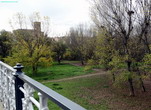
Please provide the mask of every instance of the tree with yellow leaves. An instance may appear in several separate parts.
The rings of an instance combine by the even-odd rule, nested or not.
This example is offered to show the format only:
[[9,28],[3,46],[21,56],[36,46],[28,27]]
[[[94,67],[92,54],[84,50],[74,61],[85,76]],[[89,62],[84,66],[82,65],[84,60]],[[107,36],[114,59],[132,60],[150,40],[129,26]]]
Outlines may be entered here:
[[35,22],[34,20],[37,18],[33,18],[32,22],[30,23],[33,25],[33,29],[23,29],[23,23],[25,23],[24,17],[25,16],[19,13],[16,15],[17,19],[15,20],[20,22],[16,22],[20,25],[20,29],[17,29],[13,31],[13,35],[14,40],[12,49],[12,53],[10,57],[5,58],[5,61],[10,64],[13,65],[18,62],[23,64],[24,65],[32,68],[32,72],[35,76],[36,75],[38,67],[39,66],[45,66],[50,65],[52,61],[51,54],[51,47],[49,43],[49,38],[45,35],[47,35],[47,33],[41,32],[41,23],[39,17],[40,16],[36,13],[33,15],[39,19],[38,23],[37,21]]

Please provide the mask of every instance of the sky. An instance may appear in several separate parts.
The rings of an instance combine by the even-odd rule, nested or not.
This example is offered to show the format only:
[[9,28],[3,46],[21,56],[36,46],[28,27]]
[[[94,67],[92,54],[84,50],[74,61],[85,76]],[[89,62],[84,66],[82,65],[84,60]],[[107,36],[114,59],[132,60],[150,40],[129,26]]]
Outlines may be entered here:
[[[49,35],[52,36],[60,36],[64,35],[69,31],[70,27],[74,27],[79,24],[88,24],[91,22],[89,9],[90,5],[88,1],[89,0],[0,0],[0,30],[4,29],[8,31],[11,31],[12,29],[9,23],[9,22],[16,13],[19,12],[23,13],[24,15],[28,17],[29,16],[34,12],[39,12],[41,16],[48,16],[50,19],[50,31]],[[15,1],[13,2],[4,2],[2,1]]]

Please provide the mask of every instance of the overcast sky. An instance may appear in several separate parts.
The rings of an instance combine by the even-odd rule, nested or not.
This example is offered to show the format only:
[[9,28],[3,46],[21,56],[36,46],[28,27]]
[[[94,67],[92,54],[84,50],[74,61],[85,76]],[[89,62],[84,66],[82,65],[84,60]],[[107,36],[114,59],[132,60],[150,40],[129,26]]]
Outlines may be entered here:
[[[81,23],[90,23],[89,8],[89,2],[86,0],[11,0],[14,1],[18,1],[15,3],[2,3],[4,0],[0,0],[1,1],[0,4],[0,30],[2,29],[9,30],[10,32],[11,28],[9,22],[9,21],[15,13],[20,12],[21,12],[27,16],[29,16],[34,12],[41,12],[39,13],[43,16],[48,16],[50,17],[51,25],[51,36],[57,36],[65,34],[69,29],[69,28],[77,25]],[[5,0],[5,1],[9,1],[7,0]]]

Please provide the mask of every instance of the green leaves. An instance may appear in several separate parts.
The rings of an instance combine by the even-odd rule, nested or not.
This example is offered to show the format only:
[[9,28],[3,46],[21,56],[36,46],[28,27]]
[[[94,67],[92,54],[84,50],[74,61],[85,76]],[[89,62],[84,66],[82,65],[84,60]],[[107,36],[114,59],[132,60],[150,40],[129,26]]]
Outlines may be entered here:
[[141,69],[145,70],[146,72],[151,73],[151,54],[146,54],[143,59],[142,66],[141,64]]
[[136,79],[137,77],[137,75],[133,72],[128,72],[127,70],[124,70],[120,71],[120,72],[117,76],[116,74],[116,79],[114,83],[115,86],[121,88],[125,86],[122,86],[126,83],[128,83],[126,82],[130,79]]
[[98,35],[96,39],[96,46],[95,55],[97,59],[98,59],[100,64],[105,66],[105,68],[109,68],[109,62],[110,62],[112,58],[113,48],[113,41],[112,43],[113,39],[109,36],[107,36],[107,32],[104,30],[102,30]]
[[10,36],[10,33],[4,30],[3,30],[1,31],[0,32],[0,57],[1,55],[0,60],[4,60],[2,59],[6,57],[10,54],[11,48],[12,42],[11,44],[12,40]]
[[14,40],[14,44],[12,48],[12,55],[6,58],[5,57],[5,62],[6,62],[13,66],[18,62],[23,64],[25,66],[29,66],[33,68],[33,73],[37,73],[37,70],[38,66],[46,66],[51,65],[52,60],[51,55],[51,48],[48,44],[47,46],[47,38],[43,36],[37,36],[39,37],[32,35],[33,34],[28,31],[26,32],[30,34],[32,38],[28,39],[28,36],[24,35],[26,36],[23,35],[22,30],[21,30],[15,34],[17,38],[15,42]]

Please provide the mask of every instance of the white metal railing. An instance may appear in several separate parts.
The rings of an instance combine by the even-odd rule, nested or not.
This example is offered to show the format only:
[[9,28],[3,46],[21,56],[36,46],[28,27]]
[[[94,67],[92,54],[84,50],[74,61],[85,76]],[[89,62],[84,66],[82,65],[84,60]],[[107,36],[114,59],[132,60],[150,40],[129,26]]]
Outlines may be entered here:
[[3,106],[4,110],[16,110],[15,103],[15,86],[14,75],[16,71],[11,67],[0,61],[0,100],[3,101]]
[[[47,101],[48,99],[52,101],[58,105],[61,108],[65,110],[85,110],[84,108],[75,103],[61,95],[47,87],[29,77],[24,74],[21,70],[24,67],[19,64],[18,63],[15,67],[15,69],[8,65],[0,61],[0,99],[3,103],[3,106],[4,110],[34,110],[33,104],[34,105],[39,109],[37,110],[49,110]],[[34,96],[35,90],[38,91],[35,93],[38,93],[39,100],[36,100]]]

